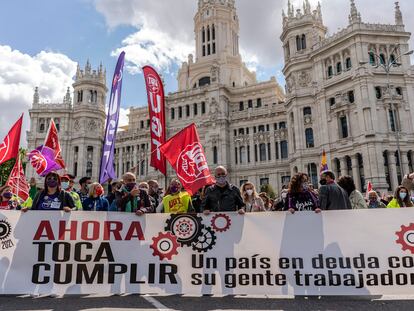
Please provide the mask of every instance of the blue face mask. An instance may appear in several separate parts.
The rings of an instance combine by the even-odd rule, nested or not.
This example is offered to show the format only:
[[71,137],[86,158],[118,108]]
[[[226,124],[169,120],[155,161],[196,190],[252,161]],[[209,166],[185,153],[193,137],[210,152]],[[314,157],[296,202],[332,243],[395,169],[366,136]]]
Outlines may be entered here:
[[216,183],[220,185],[225,185],[227,182],[227,176],[218,176],[220,177],[216,177]]
[[402,199],[400,200],[404,200],[406,198],[407,194],[408,193],[400,192],[399,197]]

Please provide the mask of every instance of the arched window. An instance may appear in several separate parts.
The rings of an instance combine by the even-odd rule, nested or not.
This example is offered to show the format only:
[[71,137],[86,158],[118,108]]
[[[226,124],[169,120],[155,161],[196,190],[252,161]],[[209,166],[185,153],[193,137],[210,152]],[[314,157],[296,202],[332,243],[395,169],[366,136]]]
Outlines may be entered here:
[[352,162],[351,157],[347,156],[345,157],[347,168],[347,174],[352,176]]
[[336,169],[335,174],[337,177],[341,175],[341,167],[340,160],[337,158],[335,158],[333,162],[334,162],[334,165]]
[[402,96],[402,91],[401,87],[396,87],[395,90],[397,95]]
[[211,27],[207,26],[207,42],[211,41],[210,40],[210,28]]
[[311,107],[304,107],[303,112],[304,116],[308,115],[312,115],[312,112]]
[[346,59],[346,68],[347,70],[351,69],[352,65],[351,58],[349,57],[347,58]]
[[380,55],[380,61],[382,65],[385,65],[386,63],[385,55],[382,53]]
[[307,128],[305,131],[306,144],[306,148],[313,148],[314,146],[314,142],[313,129],[311,128]]
[[92,176],[93,160],[93,154],[94,150],[93,146],[88,146],[87,149],[87,161],[86,176],[90,177]]
[[367,191],[366,190],[365,181],[364,168],[363,159],[362,155],[358,153],[357,155],[358,167],[359,169],[360,183],[362,187],[363,192]]
[[299,35],[296,36],[296,41],[297,51],[300,51],[302,49],[301,46],[301,39]]
[[328,78],[331,78],[333,75],[333,67],[332,66],[328,66]]
[[77,176],[78,170],[78,162],[75,162],[74,165],[74,175]]
[[190,106],[188,105],[186,105],[186,116],[189,117],[190,115]]
[[348,91],[348,100],[350,103],[354,103],[355,101],[354,91],[352,90],[350,91]]
[[218,155],[217,148],[215,145],[213,148],[213,164],[218,164]]
[[259,145],[259,151],[260,161],[266,161],[266,144],[262,143],[260,144]]
[[401,167],[401,163],[399,155],[399,153],[397,150],[394,155],[395,157],[396,166],[397,174],[398,184],[400,185],[402,181]]
[[286,141],[282,141],[280,142],[281,154],[281,158],[283,159],[287,159],[288,157],[288,142]]
[[202,43],[205,43],[206,36],[205,35],[205,29],[203,26],[202,31]]
[[388,152],[387,150],[383,152],[384,165],[386,181],[388,185],[388,191],[392,191],[393,190],[392,188],[390,176],[389,169]]
[[171,119],[174,120],[175,118],[175,109],[173,108],[171,108]]
[[213,23],[212,28],[212,40],[215,40],[215,26]]
[[302,49],[306,49],[306,38],[305,34],[302,34],[301,39],[301,47]]
[[340,62],[339,61],[336,65],[336,70],[337,74],[340,74],[342,71],[342,63]]
[[381,87],[377,86],[375,88],[376,97],[377,99],[381,99],[382,97],[382,92]]
[[239,149],[240,155],[240,164],[242,164],[247,163],[246,150],[247,149],[243,146],[242,145]]
[[375,65],[376,63],[374,52],[370,51],[372,52],[369,52],[369,62],[371,65]]
[[210,83],[210,77],[201,77],[203,78],[199,79],[199,87],[206,86],[204,85],[209,85]]

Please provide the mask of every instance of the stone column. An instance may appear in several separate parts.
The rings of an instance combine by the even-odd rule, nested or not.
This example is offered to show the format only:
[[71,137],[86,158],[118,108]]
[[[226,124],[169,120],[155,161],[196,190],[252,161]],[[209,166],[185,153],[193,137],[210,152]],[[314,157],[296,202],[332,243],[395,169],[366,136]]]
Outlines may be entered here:
[[122,145],[118,147],[119,152],[118,157],[119,173],[120,176],[122,176],[124,172],[123,171],[122,165],[123,161]]
[[352,155],[351,157],[352,165],[352,174],[356,188],[357,190],[362,191],[361,178],[360,180],[359,166],[358,159],[356,155]]
[[394,191],[398,185],[397,171],[396,166],[396,159],[394,153],[394,151],[388,151],[388,160],[390,179],[391,183],[392,191]]
[[342,157],[338,160],[340,160],[340,166],[341,176],[343,176],[347,175],[347,165],[346,158],[344,157]]

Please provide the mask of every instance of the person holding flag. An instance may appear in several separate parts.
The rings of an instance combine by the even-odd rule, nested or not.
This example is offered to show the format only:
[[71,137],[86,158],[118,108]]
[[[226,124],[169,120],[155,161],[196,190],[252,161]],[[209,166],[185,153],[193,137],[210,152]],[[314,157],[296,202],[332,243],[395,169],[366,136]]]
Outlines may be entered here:
[[328,169],[326,153],[324,149],[323,149],[321,162],[320,167],[320,174],[322,174],[324,172],[330,170]]

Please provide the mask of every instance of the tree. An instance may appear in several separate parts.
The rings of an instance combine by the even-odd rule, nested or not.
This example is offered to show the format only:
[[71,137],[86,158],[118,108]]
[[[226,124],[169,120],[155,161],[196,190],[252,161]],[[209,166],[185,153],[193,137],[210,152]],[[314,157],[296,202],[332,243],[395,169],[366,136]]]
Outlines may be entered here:
[[[0,165],[0,185],[4,185],[8,179],[9,176],[14,165],[15,165],[16,159],[9,159],[11,160],[7,161]],[[25,170],[27,162],[26,156],[27,152],[27,150],[22,148],[19,148],[19,154],[21,158],[21,159],[24,171]]]
[[260,187],[260,191],[263,192],[267,193],[268,196],[272,199],[274,199],[276,195],[271,185],[269,184],[264,184]]

